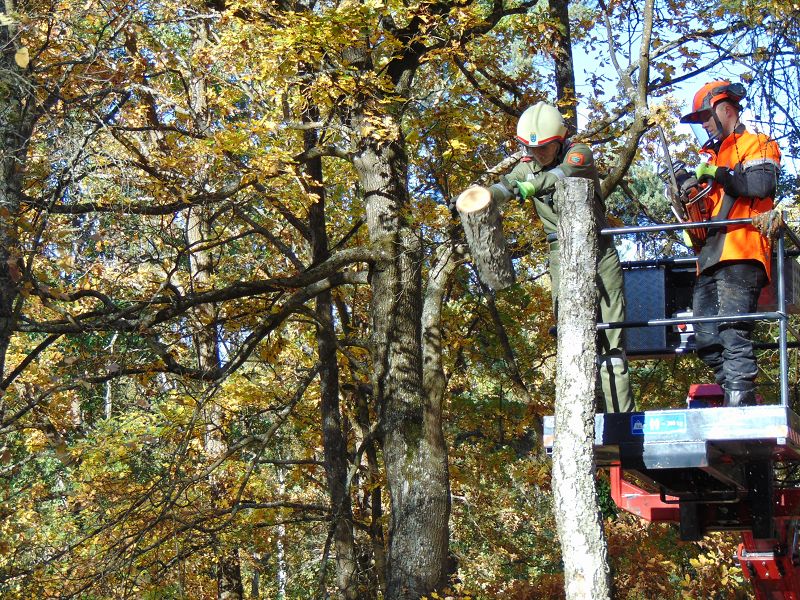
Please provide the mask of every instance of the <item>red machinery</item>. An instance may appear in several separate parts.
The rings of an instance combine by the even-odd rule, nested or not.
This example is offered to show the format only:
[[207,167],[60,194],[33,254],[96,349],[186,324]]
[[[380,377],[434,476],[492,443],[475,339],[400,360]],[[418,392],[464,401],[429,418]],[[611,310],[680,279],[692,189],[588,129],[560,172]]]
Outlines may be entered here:
[[[738,548],[737,557],[745,578],[752,583],[757,600],[800,600],[800,558],[798,546],[798,521],[800,517],[800,488],[775,490],[773,498],[773,531],[769,537],[757,538],[751,529],[743,529],[742,534],[743,541]],[[681,512],[678,498],[664,497],[660,494],[650,493],[623,478],[621,466],[610,466],[612,498],[619,507],[648,521],[681,523]],[[746,518],[738,527],[751,527]],[[729,529],[737,526],[729,522],[723,527]],[[709,524],[709,530],[715,529],[714,525]],[[722,529],[722,523],[715,527]]]
[[[800,600],[800,489],[791,481],[784,487],[775,471],[800,465],[800,418],[788,408],[778,405],[735,408],[714,407],[722,393],[717,385],[692,386],[688,400],[689,407],[704,403],[709,407],[617,414],[597,414],[595,422],[595,454],[597,466],[610,469],[611,497],[619,507],[648,521],[677,523],[683,540],[699,540],[709,531],[742,531],[742,539],[737,556],[745,578],[751,582],[758,600]],[[554,419],[545,418],[545,446],[552,448]]]
[[[779,343],[763,345],[780,351],[780,404],[745,407],[722,407],[722,389],[708,384],[690,386],[686,409],[661,410],[619,414],[598,414],[595,418],[594,454],[597,467],[610,469],[612,498],[619,507],[648,521],[677,523],[683,540],[698,540],[710,531],[741,531],[742,539],[737,556],[745,578],[752,583],[757,600],[800,600],[800,418],[789,406],[788,364],[787,347],[798,348],[798,342],[787,342],[788,312],[800,312],[800,265],[786,259],[783,234],[778,238],[774,283],[762,293],[758,313],[721,317],[714,320],[778,321]],[[693,351],[692,324],[711,319],[692,317],[689,307],[694,280],[693,259],[629,262],[625,273],[628,320],[624,323],[599,323],[598,328],[626,328],[629,357],[658,357]],[[544,417],[544,446],[551,452],[555,433],[555,417]],[[659,229],[655,226],[602,231],[624,233]],[[800,249],[800,240],[788,230],[784,231]]]

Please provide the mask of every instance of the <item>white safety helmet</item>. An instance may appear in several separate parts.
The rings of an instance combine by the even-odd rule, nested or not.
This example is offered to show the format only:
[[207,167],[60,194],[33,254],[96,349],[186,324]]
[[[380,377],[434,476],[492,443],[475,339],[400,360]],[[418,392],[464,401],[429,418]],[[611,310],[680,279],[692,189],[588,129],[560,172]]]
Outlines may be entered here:
[[555,141],[563,142],[566,138],[567,130],[563,117],[557,108],[544,102],[539,102],[524,111],[520,117],[517,126],[517,140],[527,148],[539,147]]

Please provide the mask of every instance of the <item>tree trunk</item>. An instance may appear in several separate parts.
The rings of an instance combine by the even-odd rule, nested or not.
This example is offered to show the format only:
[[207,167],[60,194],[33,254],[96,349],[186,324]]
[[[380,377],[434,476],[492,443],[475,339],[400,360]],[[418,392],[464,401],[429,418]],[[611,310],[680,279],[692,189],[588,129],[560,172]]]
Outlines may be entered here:
[[549,10],[557,21],[559,26],[553,33],[553,48],[552,53],[555,65],[556,94],[562,114],[573,132],[578,129],[577,110],[578,101],[577,101],[568,9],[569,9],[569,0],[548,0]]
[[[0,97],[0,175],[0,381],[5,371],[6,355],[14,326],[14,304],[18,297],[20,258],[18,233],[18,221],[22,184],[27,151],[35,118],[28,110],[29,93],[25,84],[22,69],[16,65],[14,58],[15,52],[14,40],[16,36],[15,25],[1,25],[0,30],[0,68],[5,73],[3,91]],[[0,14],[6,15],[14,10],[14,3],[7,0],[0,8]],[[0,415],[4,405],[0,401]]]
[[[331,526],[336,556],[337,585],[344,599],[353,600],[358,598],[357,572],[354,543],[351,501],[347,482],[348,476],[347,445],[342,429],[339,399],[339,373],[336,350],[337,344],[333,320],[332,297],[328,290],[316,297],[317,344],[320,366],[320,386],[323,448],[325,468],[333,519]],[[325,216],[325,190],[323,186],[322,160],[318,158],[306,164],[306,171],[311,180],[307,190],[318,198],[309,208],[309,229],[313,263],[318,264],[330,257]],[[304,133],[305,150],[309,150],[317,145],[317,131],[309,130]],[[319,117],[312,110],[305,116],[308,121],[314,121]]]
[[554,455],[553,472],[554,510],[562,550],[567,600],[602,600],[610,598],[610,579],[607,561],[607,550],[595,488],[595,467],[593,453],[596,370],[596,331],[597,291],[595,282],[597,247],[597,228],[592,211],[593,183],[587,179],[569,178],[558,184],[558,204],[561,208],[558,231],[560,243],[561,274],[558,294],[559,298]]
[[[187,227],[187,240],[189,247],[189,266],[192,286],[198,289],[207,289],[213,285],[214,259],[212,252],[204,247],[213,237],[213,230],[209,216],[201,206],[189,211]],[[197,321],[195,339],[198,367],[204,371],[218,370],[221,362],[220,358],[216,306],[208,304],[199,306],[195,311]],[[217,593],[219,600],[242,600],[244,592],[238,546],[218,548],[215,543],[216,561]],[[206,429],[204,440],[204,449],[209,458],[213,460],[225,454],[228,449],[222,408],[211,398],[206,397],[203,409]],[[192,107],[198,129],[206,130],[210,121],[206,94],[206,82],[204,74],[192,77],[190,91]],[[201,22],[194,29],[193,47],[196,52],[202,49],[208,42],[207,24]],[[212,473],[208,479],[215,502],[223,501],[226,486]]]
[[[386,553],[385,538],[383,529],[382,480],[378,458],[377,445],[374,440],[369,440],[365,449],[368,473],[367,487],[370,491],[369,497],[366,501],[370,515],[369,531],[375,574],[373,581],[373,588],[367,598],[378,598],[378,591],[385,596],[386,592]],[[363,438],[370,429],[370,417],[367,396],[354,385],[354,403],[357,408],[357,419]]]
[[[447,448],[442,427],[442,411],[447,385],[442,360],[441,310],[448,281],[456,268],[460,264],[454,248],[448,245],[442,245],[437,250],[429,273],[423,306],[422,320],[423,366],[423,385],[426,401],[426,409],[424,415],[424,427],[430,437],[432,457],[436,460],[433,466],[439,469],[438,478],[440,502],[445,502],[443,515],[445,527],[451,510],[449,475],[447,468]],[[456,565],[448,559],[443,566],[444,572],[441,578],[454,572]],[[447,532],[445,528],[445,544],[447,544]]]
[[[211,285],[211,278],[214,266],[212,253],[201,248],[210,239],[211,231],[206,215],[202,214],[202,208],[194,208],[189,213],[187,227],[187,241],[190,247],[189,260],[192,286],[196,289],[204,289]],[[196,319],[194,338],[198,366],[201,370],[208,371],[217,369],[220,364],[216,319],[216,309],[213,304],[198,306],[194,311]],[[219,600],[242,600],[244,593],[238,548],[221,548],[215,543],[216,561],[217,593]],[[225,426],[221,407],[215,402],[213,397],[204,397],[203,415],[205,424],[204,450],[211,461],[227,453],[228,443],[224,436]],[[225,493],[225,485],[212,473],[209,477],[211,492],[215,502],[223,501]]]
[[422,386],[421,314],[422,310],[420,241],[401,216],[407,208],[407,160],[399,135],[393,142],[365,140],[354,161],[365,194],[367,221],[371,243],[382,248],[388,257],[375,263],[371,281],[372,297],[373,390],[381,415],[384,455],[391,509],[386,600],[419,598],[433,590],[445,580],[448,545],[449,489],[446,457],[441,426],[434,407],[429,406]]

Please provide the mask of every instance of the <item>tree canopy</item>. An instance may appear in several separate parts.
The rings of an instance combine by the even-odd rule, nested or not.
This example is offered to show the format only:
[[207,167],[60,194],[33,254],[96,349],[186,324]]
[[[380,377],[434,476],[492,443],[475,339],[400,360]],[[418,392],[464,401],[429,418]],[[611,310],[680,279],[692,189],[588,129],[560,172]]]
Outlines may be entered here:
[[[323,598],[411,598],[434,593],[476,598],[559,597],[562,574],[550,508],[549,463],[538,451],[541,419],[554,405],[554,345],[545,242],[532,212],[511,206],[504,220],[514,248],[519,283],[495,295],[479,282],[447,203],[472,182],[492,182],[516,160],[515,121],[524,108],[541,99],[559,103],[597,154],[610,207],[621,223],[654,222],[670,217],[653,167],[661,153],[653,127],[659,123],[672,135],[676,157],[691,154],[674,125],[692,87],[731,71],[749,85],[753,113],[793,160],[799,147],[798,6],[775,1],[649,2],[316,0],[169,2],[23,0],[0,7],[0,480],[0,593],[7,598]],[[607,531],[617,584],[633,597],[706,597],[707,590],[735,590],[743,580],[730,560],[732,539],[721,535],[699,544],[679,544],[672,530],[646,526],[608,507]],[[704,370],[688,359],[637,364],[634,380],[641,406],[674,405]],[[570,65],[578,53],[599,66],[585,81]],[[798,191],[789,168],[783,193],[788,206]],[[633,575],[644,567],[654,574],[645,581]],[[651,240],[648,252],[670,244]]]

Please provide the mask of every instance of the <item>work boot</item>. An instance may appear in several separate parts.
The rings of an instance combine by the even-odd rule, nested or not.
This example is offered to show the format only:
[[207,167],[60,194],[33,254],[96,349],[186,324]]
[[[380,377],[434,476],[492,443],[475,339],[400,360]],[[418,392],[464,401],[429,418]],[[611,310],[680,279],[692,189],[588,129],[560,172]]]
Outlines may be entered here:
[[754,382],[748,381],[726,383],[724,391],[723,407],[733,407],[756,406],[756,387]]

